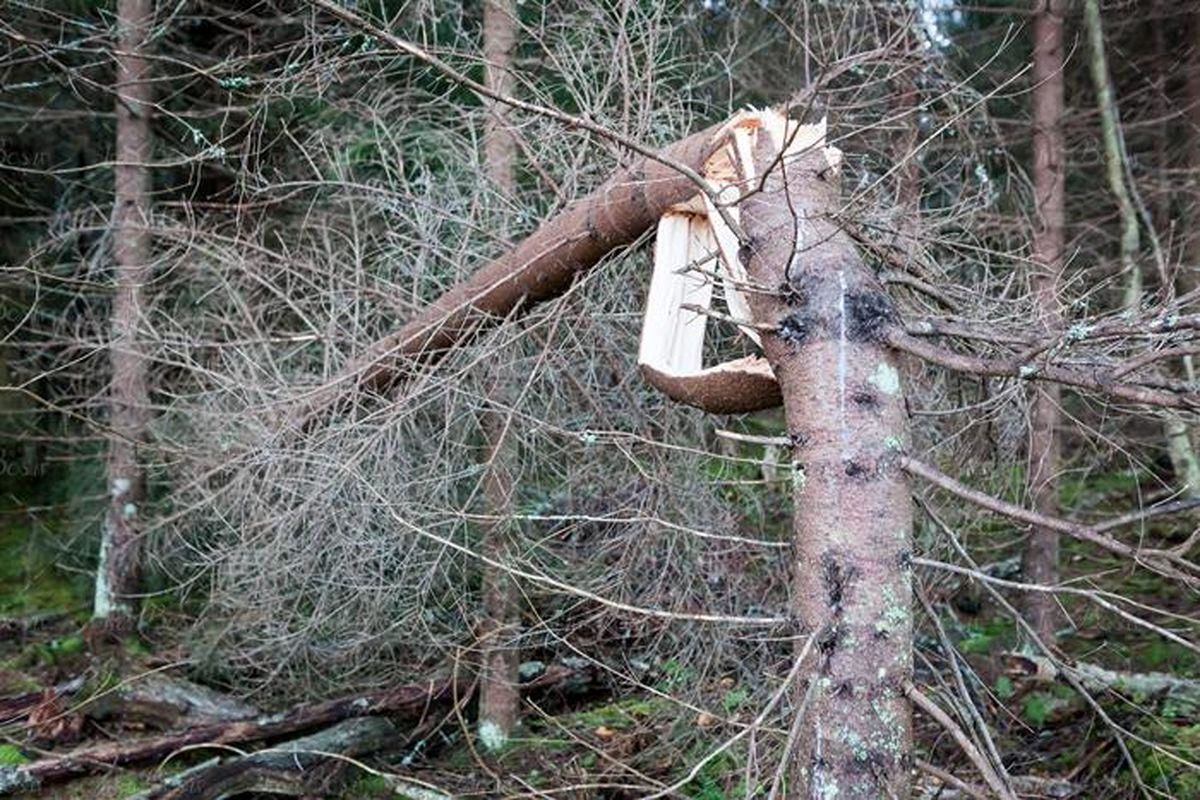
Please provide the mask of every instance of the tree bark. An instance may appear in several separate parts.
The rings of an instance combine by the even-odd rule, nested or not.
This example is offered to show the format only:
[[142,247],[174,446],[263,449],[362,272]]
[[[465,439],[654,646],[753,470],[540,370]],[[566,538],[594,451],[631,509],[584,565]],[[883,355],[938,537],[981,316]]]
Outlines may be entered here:
[[484,621],[479,634],[484,660],[481,674],[478,731],[479,740],[485,750],[495,753],[505,747],[519,722],[520,700],[519,677],[520,654],[515,641],[520,631],[520,620],[517,602],[517,587],[513,578],[504,568],[494,564],[506,564],[510,556],[510,529],[512,513],[512,481],[507,454],[507,421],[504,413],[489,407],[483,413],[481,421],[488,443],[488,461],[484,477],[484,495],[492,520],[484,525],[482,548],[489,562],[484,568],[482,585]]
[[[483,494],[492,520],[484,526],[483,549],[490,562],[483,571],[483,603],[484,621],[481,633],[484,661],[481,677],[478,731],[479,741],[486,751],[497,752],[506,746],[519,720],[520,699],[518,683],[519,654],[514,641],[520,629],[514,580],[502,567],[492,566],[508,562],[512,503],[512,483],[506,441],[511,419],[490,402],[481,413],[481,426],[488,444]],[[513,87],[511,64],[515,40],[515,3],[511,0],[484,0],[483,45],[485,60],[485,84],[496,93],[511,96]],[[503,196],[511,196],[515,188],[515,143],[508,125],[508,107],[501,103],[491,102],[485,129],[485,165],[488,176]],[[504,398],[506,383],[494,365],[488,400]]]
[[[908,797],[912,741],[911,710],[903,688],[911,676],[911,575],[912,511],[907,481],[898,463],[908,436],[908,420],[894,355],[880,335],[896,318],[892,303],[847,236],[828,218],[840,205],[838,172],[816,147],[783,169],[774,168],[763,189],[741,202],[742,223],[750,243],[742,248],[750,278],[758,285],[780,287],[776,294],[751,294],[754,322],[774,329],[763,336],[763,347],[781,386],[790,440],[794,443],[795,484],[793,610],[805,633],[816,633],[818,646],[810,651],[809,677],[796,690],[796,707],[804,714],[791,758],[789,796],[799,798],[855,798]],[[758,176],[775,162],[781,144],[760,132],[754,156]]]
[[[48,784],[124,765],[161,759],[185,747],[200,745],[228,745],[276,738],[314,729],[349,719],[384,715],[394,717],[420,717],[451,702],[468,700],[474,689],[474,680],[467,676],[455,675],[390,689],[298,706],[282,713],[237,720],[201,724],[177,732],[138,741],[118,741],[59,754],[52,754],[26,764],[0,766],[0,795],[36,790]],[[565,697],[594,690],[600,683],[598,671],[585,664],[572,665],[564,663],[548,665],[519,687],[522,694]]]
[[[1130,189],[1125,177],[1126,157],[1118,110],[1108,66],[1099,0],[1085,0],[1083,4],[1085,27],[1091,50],[1090,67],[1101,125],[1105,170],[1110,189],[1117,203],[1121,225],[1120,251],[1122,272],[1126,281],[1125,295],[1123,303],[1125,310],[1135,315],[1140,311],[1143,292],[1143,278],[1137,255],[1140,248],[1140,229]],[[1035,71],[1037,57],[1035,53]]]
[[1188,233],[1185,244],[1185,255],[1180,273],[1181,291],[1186,293],[1200,287],[1200,10],[1192,12],[1190,37],[1191,41],[1190,55],[1186,80],[1187,124],[1188,131],[1187,144],[1187,163],[1190,173],[1190,197],[1183,202],[1187,209]]
[[93,606],[94,621],[106,630],[122,630],[131,624],[141,565],[140,542],[137,521],[145,490],[145,476],[138,462],[138,445],[145,440],[149,405],[146,358],[139,331],[145,305],[145,294],[152,276],[150,220],[151,183],[148,165],[152,157],[151,108],[152,90],[148,79],[149,61],[143,54],[149,42],[154,10],[153,0],[119,0],[117,5],[116,108],[115,202],[112,219],[113,255],[116,277],[111,313],[110,445],[107,466],[108,502],[102,529]]
[[214,800],[252,792],[307,797],[336,797],[350,766],[349,761],[382,749],[395,741],[398,730],[389,719],[377,717],[345,720],[323,730],[262,751],[197,768],[165,781],[159,786],[136,796],[133,800]]
[[385,714],[398,716],[422,714],[430,708],[470,693],[470,681],[448,678],[371,694],[359,695],[297,707],[285,713],[195,726],[182,731],[141,741],[120,741],[50,756],[26,764],[0,767],[0,794],[35,790],[47,784],[127,764],[161,759],[185,747],[206,744],[235,744],[289,735],[347,719]]
[[[1189,497],[1200,498],[1200,460],[1197,456],[1192,428],[1180,413],[1169,412],[1164,425],[1168,453],[1176,483]],[[1162,183],[1155,206],[1156,226],[1159,239],[1169,241],[1173,233],[1171,215],[1172,192],[1168,191],[1170,170],[1169,145],[1170,129],[1166,124],[1159,126],[1155,136],[1155,154]],[[1166,25],[1162,22],[1168,18],[1163,0],[1155,3],[1154,16],[1158,21],[1154,26],[1155,48],[1160,67],[1157,112],[1162,120],[1168,119],[1172,110],[1167,88],[1170,77],[1168,65],[1173,59],[1166,40]],[[1196,104],[1200,104],[1200,15],[1190,14],[1189,20],[1194,43],[1189,61],[1186,82],[1189,110],[1183,122],[1200,121],[1200,112],[1196,111]],[[1164,296],[1185,295],[1197,287],[1195,272],[1200,249],[1195,246],[1200,240],[1193,235],[1184,240],[1184,263],[1180,267],[1173,286],[1163,285]],[[1192,171],[1200,170],[1200,134],[1193,130],[1187,138],[1187,164]],[[1190,354],[1182,358],[1182,371],[1184,379],[1194,383],[1196,376],[1194,360]],[[1189,215],[1191,224],[1183,229],[1194,232],[1199,215],[1193,213]],[[1184,208],[1191,208],[1187,197],[1182,204]]]
[[[352,390],[385,391],[405,374],[413,359],[433,359],[447,349],[475,334],[485,321],[498,319],[561,295],[575,279],[616,248],[631,243],[657,223],[666,209],[695,195],[699,187],[687,177],[657,161],[640,156],[612,175],[601,187],[545,223],[515,247],[451,288],[396,332],[377,341],[326,384],[308,393],[290,409],[286,422],[298,428],[307,428],[317,416],[338,405]],[[665,156],[699,171],[714,148],[715,125],[662,149]]]
[[[1033,102],[1032,125],[1035,220],[1031,283],[1040,326],[1049,334],[1062,326],[1062,316],[1057,296],[1062,273],[1065,219],[1064,167],[1065,157],[1061,118],[1064,110],[1063,77],[1063,0],[1035,0],[1033,24]],[[1028,486],[1035,511],[1048,516],[1058,517],[1057,478],[1060,458],[1059,423],[1060,388],[1055,383],[1036,383],[1032,390],[1028,459]],[[1024,550],[1022,565],[1025,580],[1042,585],[1056,585],[1059,574],[1059,536],[1057,531],[1034,525]],[[1053,593],[1026,593],[1024,611],[1033,628],[1044,641],[1054,641],[1059,614]]]

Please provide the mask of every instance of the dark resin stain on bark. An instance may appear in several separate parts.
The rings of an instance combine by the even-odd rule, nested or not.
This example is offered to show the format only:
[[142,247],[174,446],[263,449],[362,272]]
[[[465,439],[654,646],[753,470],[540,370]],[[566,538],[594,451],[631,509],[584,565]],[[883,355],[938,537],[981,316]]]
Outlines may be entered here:
[[[908,796],[912,715],[900,686],[911,675],[911,505],[906,479],[896,465],[896,454],[908,437],[904,397],[892,353],[882,340],[887,329],[898,322],[894,306],[848,237],[829,220],[841,202],[834,172],[824,182],[815,177],[829,168],[823,153],[814,148],[782,170],[776,165],[761,189],[741,203],[742,226],[755,242],[745,266],[756,285],[781,287],[777,294],[755,293],[749,298],[755,321],[774,328],[763,337],[763,348],[781,385],[794,463],[805,465],[795,481],[794,612],[802,630],[819,632],[806,684],[797,687],[797,704],[808,707],[790,770],[789,797],[875,798]],[[762,135],[755,162],[763,171],[777,160]]]

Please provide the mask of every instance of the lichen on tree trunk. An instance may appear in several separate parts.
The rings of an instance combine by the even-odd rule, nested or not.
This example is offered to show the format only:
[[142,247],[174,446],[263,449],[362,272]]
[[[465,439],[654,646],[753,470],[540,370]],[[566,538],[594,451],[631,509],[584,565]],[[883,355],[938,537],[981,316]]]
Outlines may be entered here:
[[821,148],[812,148],[782,168],[775,164],[782,143],[764,132],[758,136],[754,158],[757,173],[772,169],[760,192],[752,193],[740,205],[745,234],[741,256],[755,284],[778,287],[776,294],[754,293],[750,300],[755,322],[775,329],[763,337],[764,350],[781,385],[789,436],[794,445],[795,483],[793,609],[804,633],[818,633],[803,680],[796,690],[796,706],[804,716],[790,768],[789,796],[800,798],[870,798],[907,796],[911,761],[911,711],[902,689],[911,672],[911,576],[912,510],[908,486],[898,462],[908,437],[908,420],[895,356],[880,339],[897,315],[890,300],[845,233],[829,217],[841,206],[837,165]]

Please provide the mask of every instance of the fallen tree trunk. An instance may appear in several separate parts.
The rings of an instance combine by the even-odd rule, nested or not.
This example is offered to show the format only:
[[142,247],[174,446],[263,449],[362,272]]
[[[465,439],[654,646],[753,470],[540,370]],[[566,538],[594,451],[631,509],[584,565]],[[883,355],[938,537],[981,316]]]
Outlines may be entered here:
[[46,784],[122,765],[164,758],[182,748],[202,744],[233,744],[285,736],[351,718],[381,715],[414,716],[424,713],[430,707],[470,693],[473,682],[463,678],[445,678],[374,693],[362,694],[298,707],[280,714],[259,716],[251,719],[212,723],[192,727],[179,732],[135,742],[114,742],[41,759],[22,765],[0,766],[0,794],[35,790]]
[[39,706],[73,696],[83,688],[85,682],[81,676],[49,688],[0,697],[0,726],[25,720]]
[[1065,679],[1064,673],[1074,678],[1082,688],[1093,694],[1100,695],[1110,692],[1132,699],[1144,705],[1154,701],[1163,706],[1172,705],[1172,717],[1186,719],[1200,719],[1200,680],[1185,678],[1171,674],[1156,672],[1139,673],[1110,669],[1083,661],[1068,665],[1059,665],[1047,657],[1011,652],[1004,654],[1007,674],[1015,679],[1036,684],[1046,684]]
[[97,700],[85,704],[79,710],[90,718],[99,720],[116,719],[125,724],[135,723],[158,730],[195,726],[205,724],[250,719],[260,715],[258,709],[233,697],[184,679],[168,676],[160,673],[141,677],[113,691],[102,693]]
[[[377,692],[361,694],[300,706],[279,714],[262,715],[249,719],[204,724],[166,735],[134,742],[115,742],[48,757],[25,764],[0,766],[0,795],[38,789],[47,784],[123,765],[162,759],[182,748],[208,744],[228,745],[276,738],[314,729],[349,719],[377,716],[420,717],[433,707],[470,697],[475,687],[474,677],[454,676]],[[572,694],[593,687],[596,681],[596,672],[585,664],[556,664],[544,667],[537,662],[530,662],[537,668],[525,671],[531,678],[521,685],[522,694]]]
[[159,786],[137,795],[133,800],[211,800],[240,793],[257,792],[297,796],[332,796],[348,766],[347,758],[357,758],[384,748],[395,739],[398,729],[392,721],[381,716],[346,720],[313,734],[290,741],[273,748],[215,763],[209,763],[168,779]]
[[[405,358],[430,359],[473,334],[485,321],[504,317],[562,294],[576,278],[618,247],[629,244],[652,227],[669,207],[687,199],[699,191],[694,180],[649,157],[639,157],[612,175],[602,186],[545,223],[513,249],[484,266],[467,279],[451,288],[396,332],[372,344],[327,383],[311,392],[290,411],[286,423],[302,429],[356,388],[383,392],[403,375]],[[698,171],[713,150],[716,126],[677,141],[660,152],[666,157]]]

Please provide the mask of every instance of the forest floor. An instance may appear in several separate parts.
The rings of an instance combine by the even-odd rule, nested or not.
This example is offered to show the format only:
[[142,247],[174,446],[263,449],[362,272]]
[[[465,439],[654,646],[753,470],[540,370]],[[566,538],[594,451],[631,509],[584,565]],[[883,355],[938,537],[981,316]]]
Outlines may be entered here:
[[[646,679],[649,691],[617,695],[602,685],[584,693],[527,700],[525,720],[517,738],[498,756],[484,756],[472,742],[469,703],[446,715],[439,726],[423,729],[418,741],[401,735],[400,746],[356,759],[333,796],[349,798],[534,796],[557,787],[554,797],[639,797],[651,788],[679,784],[673,795],[710,800],[766,795],[771,775],[747,776],[745,740],[712,758],[708,755],[756,714],[749,689],[727,676],[699,676],[670,659],[656,663]],[[50,691],[30,710],[0,723],[0,769],[87,745],[157,736],[154,720],[121,713],[120,707],[95,714],[97,701],[132,676],[156,672],[186,659],[184,651],[155,649],[153,627],[101,659],[89,652],[84,633],[92,581],[86,572],[64,569],[53,551],[33,536],[28,525],[0,528],[0,712],[6,700],[77,683],[69,695],[55,699]],[[970,678],[976,701],[991,727],[1010,774],[1023,780],[1021,796],[1111,798],[1141,796],[1110,725],[1070,687],[1060,682],[1032,680],[1021,668],[1021,635],[1003,609],[979,588],[926,586]],[[1098,698],[1107,717],[1125,730],[1129,754],[1147,786],[1167,797],[1200,798],[1200,773],[1185,764],[1200,761],[1200,704],[1187,697],[1159,697],[1113,692]],[[1065,658],[1135,673],[1158,672],[1200,680],[1200,657],[1190,649],[1106,614],[1082,598],[1067,597],[1063,605],[1071,624],[1058,644]],[[21,797],[123,800],[148,791],[167,778],[230,750],[189,747],[159,759],[57,784]],[[1195,619],[1195,601],[1146,572],[1098,557],[1073,541],[1064,541],[1064,564],[1072,576],[1090,575],[1091,586],[1119,591],[1131,601]],[[962,754],[939,726],[917,715],[919,757],[957,774],[974,774]],[[945,660],[931,626],[924,625],[918,634],[917,679],[935,686]],[[920,774],[921,797],[936,797],[941,782]],[[690,699],[687,707],[670,698],[683,693]],[[251,751],[258,743],[236,745]]]

